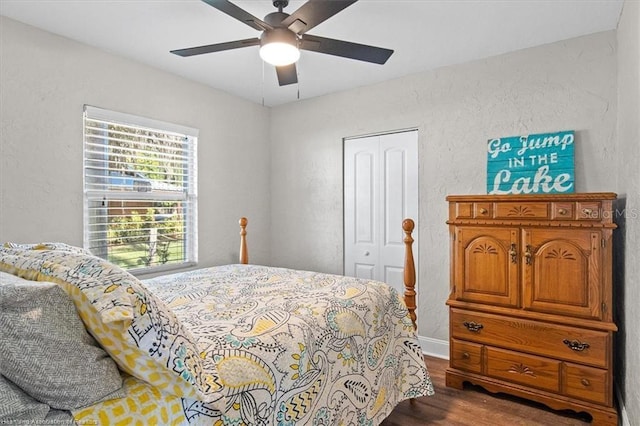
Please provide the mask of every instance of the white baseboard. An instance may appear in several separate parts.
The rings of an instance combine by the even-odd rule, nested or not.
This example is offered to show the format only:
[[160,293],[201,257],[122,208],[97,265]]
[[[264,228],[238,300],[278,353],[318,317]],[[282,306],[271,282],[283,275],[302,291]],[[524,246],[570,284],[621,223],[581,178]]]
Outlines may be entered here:
[[441,340],[422,336],[418,336],[418,339],[421,346],[422,350],[425,355],[436,357],[436,358],[449,359],[449,340]]
[[631,426],[631,424],[622,398],[622,394],[619,387],[615,387],[616,398],[618,403],[619,415],[619,419],[618,423],[622,426]]
[[[443,359],[449,359],[449,341],[430,338],[428,337],[418,336],[418,339],[424,354],[430,356]],[[619,415],[619,426],[631,426],[631,424],[624,405],[624,401],[622,399],[620,390],[617,386],[615,390],[618,403]]]

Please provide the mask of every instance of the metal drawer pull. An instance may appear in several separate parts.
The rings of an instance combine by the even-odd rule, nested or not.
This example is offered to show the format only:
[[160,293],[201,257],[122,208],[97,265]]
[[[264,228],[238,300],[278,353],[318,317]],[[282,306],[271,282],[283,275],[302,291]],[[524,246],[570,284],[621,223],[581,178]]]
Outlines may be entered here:
[[587,379],[583,378],[582,380],[581,378],[581,384],[586,387],[590,386],[590,381]]
[[591,217],[593,214],[593,210],[589,208],[584,208],[583,211],[583,215],[586,216]]
[[484,208],[481,208],[480,210],[480,214],[485,215],[488,213],[488,210]]
[[577,340],[572,340],[564,339],[563,342],[566,345],[572,350],[577,351],[584,351],[584,350],[589,348],[590,346],[587,342],[583,343]]
[[559,209],[558,210],[559,215],[563,215],[563,216],[567,214],[567,209],[561,208]]
[[511,243],[510,252],[509,251],[511,258],[511,262],[515,264],[517,263],[517,256],[516,245],[515,243]]
[[462,355],[462,358],[465,359],[469,359],[470,357],[470,356],[468,352],[464,352]]
[[474,332],[479,332],[483,327],[484,326],[480,323],[477,323],[473,321],[470,322],[466,321],[462,323],[469,331]]

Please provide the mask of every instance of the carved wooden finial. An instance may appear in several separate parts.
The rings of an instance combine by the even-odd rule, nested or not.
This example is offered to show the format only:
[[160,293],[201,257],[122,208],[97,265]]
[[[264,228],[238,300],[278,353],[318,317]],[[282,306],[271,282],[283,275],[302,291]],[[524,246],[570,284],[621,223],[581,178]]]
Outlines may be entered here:
[[405,235],[404,239],[405,247],[404,283],[405,289],[404,299],[411,319],[415,329],[417,330],[416,317],[416,297],[415,286],[416,280],[415,267],[412,250],[412,245],[414,241],[412,234],[415,225],[412,219],[407,218],[403,221],[402,225]]
[[[406,235],[410,238],[412,238],[411,235],[415,225],[413,220],[409,218],[407,218],[403,220],[402,225],[404,231]],[[411,244],[413,241],[413,239],[411,239]],[[405,243],[407,242],[405,238]]]
[[241,264],[248,264],[248,252],[246,240],[246,228],[248,221],[246,217],[241,217],[239,221],[240,229],[241,227],[240,234],[240,251],[239,260]]

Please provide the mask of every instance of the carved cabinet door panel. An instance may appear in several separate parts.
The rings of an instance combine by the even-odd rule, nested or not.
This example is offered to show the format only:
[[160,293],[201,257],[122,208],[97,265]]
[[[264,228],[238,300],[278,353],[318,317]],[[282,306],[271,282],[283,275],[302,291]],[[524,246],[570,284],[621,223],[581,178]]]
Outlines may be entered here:
[[601,232],[587,229],[583,231],[572,229],[526,229],[522,232],[524,308],[538,312],[555,313],[587,318],[602,319],[601,273]]
[[519,307],[520,302],[519,283],[519,232],[517,228],[463,227],[456,227],[455,232],[454,261],[455,293],[457,299],[472,302],[485,303],[503,306]]

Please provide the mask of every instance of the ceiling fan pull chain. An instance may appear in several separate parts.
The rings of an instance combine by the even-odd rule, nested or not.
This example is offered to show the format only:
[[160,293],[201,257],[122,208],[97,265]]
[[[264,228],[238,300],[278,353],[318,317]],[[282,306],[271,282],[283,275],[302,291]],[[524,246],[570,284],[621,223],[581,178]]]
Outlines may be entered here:
[[265,68],[264,61],[260,61],[262,62],[262,81],[261,85],[262,103],[263,108],[265,106],[264,85],[265,87]]
[[[298,78],[297,85],[297,100],[300,100],[300,82]],[[296,77],[298,77],[300,67],[297,67],[296,70]],[[299,61],[298,64],[300,66],[302,61]]]
[[[298,85],[297,83],[298,89],[298,100],[300,100],[300,80],[298,80]],[[297,71],[296,72],[297,74]]]

